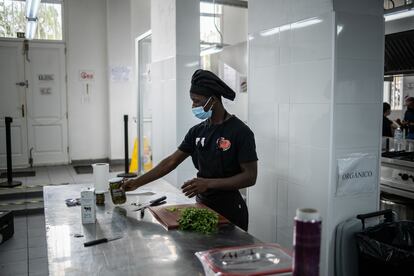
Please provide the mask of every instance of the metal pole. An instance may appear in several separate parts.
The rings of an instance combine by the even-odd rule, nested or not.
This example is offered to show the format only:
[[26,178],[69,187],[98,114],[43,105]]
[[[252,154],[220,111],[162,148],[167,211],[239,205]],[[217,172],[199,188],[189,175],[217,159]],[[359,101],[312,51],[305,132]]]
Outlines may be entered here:
[[128,115],[124,115],[124,156],[125,172],[117,175],[120,177],[122,177],[129,178],[136,177],[137,175],[133,173],[129,173],[129,157],[128,138]]
[[11,124],[13,120],[11,117],[5,117],[6,135],[6,143],[7,173],[7,182],[2,182],[0,183],[0,187],[13,187],[21,185],[22,183],[18,181],[13,181],[12,176],[12,160],[11,139]]

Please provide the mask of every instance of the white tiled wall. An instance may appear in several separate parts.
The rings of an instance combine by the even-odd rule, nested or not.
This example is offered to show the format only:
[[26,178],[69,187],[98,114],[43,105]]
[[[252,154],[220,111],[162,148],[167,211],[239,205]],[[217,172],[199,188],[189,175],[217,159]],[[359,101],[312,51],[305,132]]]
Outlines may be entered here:
[[[293,219],[297,208],[308,207],[319,209],[323,220],[321,264],[321,275],[333,275],[333,235],[336,224],[356,214],[376,210],[378,203],[378,193],[342,198],[335,198],[336,172],[336,159],[357,152],[370,153],[379,158],[383,61],[383,25],[381,0],[369,0],[359,5],[359,1],[333,0],[282,0],[276,1],[258,0],[249,2],[249,125],[255,133],[259,162],[259,177],[256,185],[247,192],[250,217],[249,231],[263,241],[277,242],[288,248],[292,246]],[[269,206],[260,203],[271,200],[277,203]]]

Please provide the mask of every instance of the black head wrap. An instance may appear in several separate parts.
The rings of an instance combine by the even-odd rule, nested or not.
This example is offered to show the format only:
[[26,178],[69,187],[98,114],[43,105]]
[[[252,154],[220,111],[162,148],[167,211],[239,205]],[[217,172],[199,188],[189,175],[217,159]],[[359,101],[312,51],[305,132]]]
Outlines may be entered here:
[[192,77],[191,84],[190,93],[192,93],[209,97],[212,96],[216,96],[220,97],[221,96],[228,99],[233,101],[235,97],[235,92],[218,77],[212,72],[205,70],[199,69],[194,72]]

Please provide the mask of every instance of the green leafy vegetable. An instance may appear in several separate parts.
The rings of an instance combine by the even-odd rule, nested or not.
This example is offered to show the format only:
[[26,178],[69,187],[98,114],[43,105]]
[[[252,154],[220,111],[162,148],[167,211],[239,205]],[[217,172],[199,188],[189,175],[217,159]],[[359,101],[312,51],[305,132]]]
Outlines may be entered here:
[[218,221],[218,217],[217,213],[210,211],[212,210],[201,208],[196,208],[190,207],[192,208],[187,208],[181,209],[181,216],[178,220],[179,224],[179,230],[187,230],[194,231],[206,234],[212,233],[217,230]]

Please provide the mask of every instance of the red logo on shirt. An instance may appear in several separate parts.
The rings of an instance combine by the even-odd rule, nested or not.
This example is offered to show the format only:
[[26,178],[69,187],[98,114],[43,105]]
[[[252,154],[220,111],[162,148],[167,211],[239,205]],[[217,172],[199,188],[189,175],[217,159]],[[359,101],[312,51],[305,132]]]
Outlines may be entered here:
[[227,151],[231,146],[231,142],[223,137],[219,137],[221,138],[218,138],[216,144],[217,142],[217,147],[223,151]]

